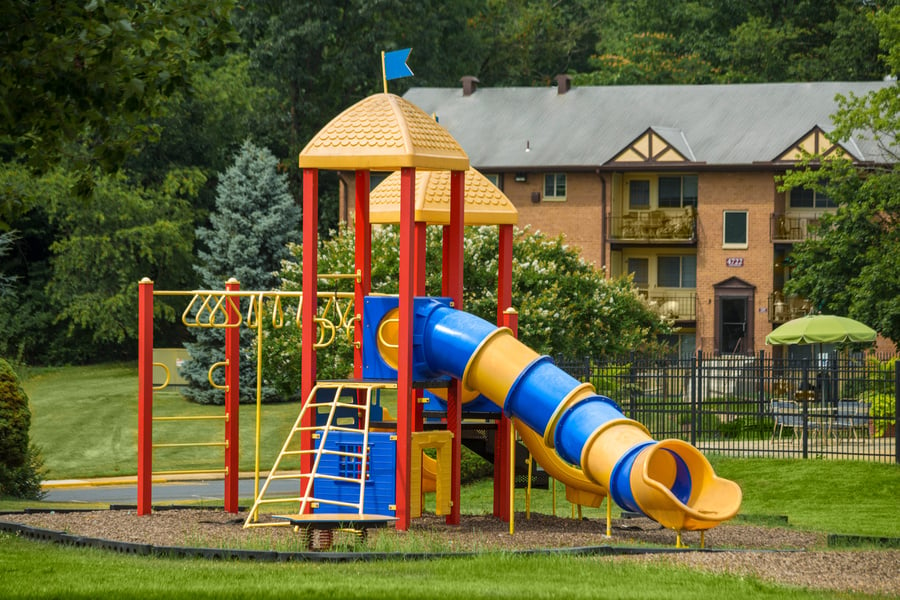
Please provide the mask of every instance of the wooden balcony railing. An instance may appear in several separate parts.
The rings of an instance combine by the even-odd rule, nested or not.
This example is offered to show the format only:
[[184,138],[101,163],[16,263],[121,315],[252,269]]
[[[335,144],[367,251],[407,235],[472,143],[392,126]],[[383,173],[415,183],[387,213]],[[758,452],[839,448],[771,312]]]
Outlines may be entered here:
[[783,323],[809,314],[812,309],[811,303],[806,299],[798,296],[792,295],[785,296],[782,292],[775,292],[769,295],[768,302],[768,319],[770,323],[777,324]]
[[696,242],[696,214],[691,206],[679,212],[672,212],[661,210],[629,212],[623,215],[608,215],[609,231],[609,240],[614,241],[673,241]]

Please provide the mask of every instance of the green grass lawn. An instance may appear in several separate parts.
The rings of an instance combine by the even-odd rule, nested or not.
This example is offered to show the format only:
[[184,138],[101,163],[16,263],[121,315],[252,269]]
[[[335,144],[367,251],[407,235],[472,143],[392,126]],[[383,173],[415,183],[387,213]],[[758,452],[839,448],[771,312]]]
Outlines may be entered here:
[[[134,475],[137,470],[137,439],[138,425],[137,370],[134,365],[98,365],[37,370],[22,383],[29,397],[32,414],[31,439],[42,448],[48,480],[101,476]],[[261,465],[264,470],[272,464],[299,412],[299,403],[264,405],[261,421]],[[222,469],[225,451],[219,447],[166,448],[154,452],[154,470],[201,469]],[[220,421],[197,421],[193,422],[154,422],[154,442],[159,443],[211,442],[223,440],[224,424]],[[200,405],[188,402],[176,391],[165,390],[154,395],[154,416],[205,415],[224,415],[224,407]],[[256,405],[242,405],[239,414],[241,470],[252,470],[254,466]]]
[[864,598],[860,595],[813,592],[761,582],[755,578],[708,574],[670,566],[627,563],[599,557],[531,556],[493,554],[437,560],[400,560],[342,563],[285,563],[223,562],[194,559],[186,560],[120,555],[91,549],[67,547],[26,541],[0,533],[0,598],[106,598],[129,599],[180,598],[201,599],[297,598],[382,599],[394,598],[493,599],[584,599],[607,598],[635,599],[740,598]]

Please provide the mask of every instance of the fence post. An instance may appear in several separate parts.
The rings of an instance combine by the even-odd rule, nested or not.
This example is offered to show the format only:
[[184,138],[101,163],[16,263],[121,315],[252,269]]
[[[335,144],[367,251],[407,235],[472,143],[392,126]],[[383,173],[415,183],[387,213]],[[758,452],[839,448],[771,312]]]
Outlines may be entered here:
[[759,360],[757,393],[758,405],[758,416],[760,420],[762,419],[765,411],[765,384],[766,380],[765,373],[766,368],[765,357],[765,351],[761,349],[759,352]]
[[633,419],[636,413],[636,397],[637,393],[636,388],[637,374],[635,362],[635,353],[630,351],[629,362],[630,366],[629,373],[629,418]]
[[138,466],[137,514],[142,516],[151,514],[152,498],[152,415],[153,379],[153,281],[146,277],[139,282],[139,346],[138,369],[139,388],[138,407]]
[[692,376],[691,411],[691,422],[690,443],[695,446],[697,442],[697,431],[699,427],[698,416],[698,405],[701,394],[700,390],[702,378],[702,351],[698,350],[696,357],[693,357],[691,363]]
[[895,462],[900,465],[900,435],[897,430],[897,425],[900,424],[900,365],[900,361],[894,361],[895,377],[895,416],[894,436],[895,442]]

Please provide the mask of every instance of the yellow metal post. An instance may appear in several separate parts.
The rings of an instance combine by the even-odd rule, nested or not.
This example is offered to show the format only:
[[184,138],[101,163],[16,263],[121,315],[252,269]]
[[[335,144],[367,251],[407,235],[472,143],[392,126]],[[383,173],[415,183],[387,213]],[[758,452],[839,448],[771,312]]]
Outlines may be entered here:
[[515,436],[516,436],[514,423],[514,419],[510,418],[509,437],[508,443],[509,447],[509,471],[510,475],[509,480],[509,531],[510,535],[514,535],[515,507]]

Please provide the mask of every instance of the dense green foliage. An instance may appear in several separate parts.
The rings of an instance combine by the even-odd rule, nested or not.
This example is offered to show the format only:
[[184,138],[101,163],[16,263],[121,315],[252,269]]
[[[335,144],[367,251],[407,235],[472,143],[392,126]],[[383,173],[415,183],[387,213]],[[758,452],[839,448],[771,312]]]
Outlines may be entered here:
[[[811,155],[800,169],[788,173],[784,180],[786,187],[804,186],[826,194],[837,204],[837,212],[822,215],[817,237],[796,245],[790,258],[794,269],[785,290],[809,298],[819,311],[851,316],[867,324],[894,342],[900,342],[900,271],[896,266],[896,258],[900,253],[900,167],[897,162],[900,157],[900,86],[893,85],[861,97],[839,98],[840,109],[835,116],[836,129],[830,134],[834,142],[846,142],[854,131],[867,130],[894,162],[893,166],[873,169],[855,166],[849,159],[836,158],[825,160]],[[883,55],[894,73],[900,73],[900,5],[875,20],[882,33]]]
[[[16,243],[33,244],[50,243],[44,254],[21,255],[18,244],[9,271],[18,280],[0,300],[0,354],[35,362],[62,360],[81,361],[128,353],[123,347],[137,340],[137,282],[146,275],[164,288],[183,288],[189,281],[184,277],[192,262],[192,213],[189,199],[194,196],[203,178],[194,171],[172,172],[161,185],[150,188],[133,184],[124,174],[97,174],[92,189],[81,197],[71,193],[77,175],[71,171],[56,168],[39,177],[30,177],[14,165],[0,171],[0,183],[28,186],[31,193],[42,198],[42,204],[29,209]],[[161,301],[155,308],[158,317],[173,320],[174,310]]]
[[29,432],[31,424],[31,413],[28,403],[28,398],[11,366],[7,361],[0,359],[0,496],[9,496],[19,498],[39,499],[42,495],[41,489],[42,465],[39,451],[30,442]]
[[[566,245],[563,237],[552,237],[527,228],[516,230],[513,243],[512,302],[519,315],[519,339],[537,352],[558,357],[602,356],[650,345],[657,334],[669,332],[669,326],[639,297],[629,278],[607,279],[581,258],[577,249]],[[497,318],[498,228],[486,226],[465,228],[463,309],[494,323]],[[274,384],[285,391],[298,388],[300,380],[299,333],[295,327],[284,327],[267,338],[264,367]],[[372,238],[372,293],[398,294],[399,234],[397,227],[375,227]],[[337,236],[320,241],[319,256],[319,273],[354,273],[354,231],[345,225]],[[319,375],[323,378],[345,377],[352,373],[352,350],[348,336],[336,336],[336,342],[330,347],[319,351]],[[436,296],[441,295],[441,227],[430,227],[427,232],[426,251],[426,294]],[[302,245],[292,245],[293,261],[286,262],[281,272],[285,289],[298,290],[302,279]],[[331,284],[322,283],[322,290],[352,291],[352,284],[345,279]]]
[[[233,163],[220,178],[214,212],[210,216],[210,226],[197,229],[197,239],[205,245],[199,252],[200,263],[194,266],[206,289],[222,289],[226,280],[234,276],[244,290],[269,290],[277,287],[279,280],[275,273],[282,261],[289,256],[288,243],[299,238],[300,212],[288,190],[286,176],[277,170],[277,160],[271,152],[246,141],[235,157]],[[185,344],[191,356],[181,371],[189,383],[185,395],[196,402],[223,404],[224,393],[209,386],[207,373],[212,364],[224,359],[224,331],[217,328],[196,327],[191,329],[195,342]],[[255,333],[250,329],[241,326],[240,396],[243,402],[256,401],[256,386]],[[222,369],[216,371],[217,385],[225,384]],[[275,392],[267,388],[262,393],[269,399]]]
[[884,64],[878,56],[878,33],[871,17],[880,6],[891,6],[893,2],[860,2],[856,0],[838,0],[827,2],[734,2],[730,0],[693,0],[685,2],[670,2],[663,0],[614,0],[600,4],[595,10],[600,20],[600,39],[589,66],[575,78],[579,85],[666,84],[686,84],[830,80],[845,81],[879,79],[885,74]]
[[[0,89],[0,142],[5,160],[22,159],[41,170],[56,164],[62,156],[77,160],[82,167],[98,164],[109,170],[117,168],[125,157],[162,134],[154,120],[160,115],[167,97],[190,83],[195,63],[224,50],[226,44],[237,41],[230,24],[231,0],[183,0],[171,1],[141,0],[125,3],[96,0],[33,1],[5,0],[0,11]],[[82,174],[91,177],[90,169]]]

